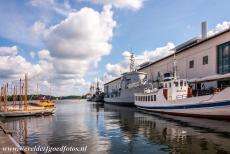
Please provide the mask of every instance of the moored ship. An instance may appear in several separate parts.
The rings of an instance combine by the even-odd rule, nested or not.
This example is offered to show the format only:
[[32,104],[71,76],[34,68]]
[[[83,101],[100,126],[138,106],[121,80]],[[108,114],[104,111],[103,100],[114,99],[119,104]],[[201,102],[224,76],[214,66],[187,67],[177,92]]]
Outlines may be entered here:
[[118,105],[129,106],[134,106],[134,93],[140,92],[144,90],[144,88],[146,81],[146,77],[147,77],[146,73],[137,71],[138,70],[134,69],[134,56],[132,53],[131,57],[130,72],[123,73],[121,77],[119,78],[115,84],[109,87],[108,83],[104,85],[105,89],[104,88],[105,92],[104,102],[107,103]]
[[[138,109],[159,113],[163,113],[175,115],[187,116],[200,117],[220,119],[230,119],[230,87],[226,87],[221,89],[214,88],[211,94],[198,96],[193,93],[192,89],[186,79],[181,79],[176,76],[176,68],[174,70],[174,76],[170,78],[166,78],[161,82],[159,87],[155,88],[150,84],[149,88],[147,88],[141,93],[135,93],[135,104]],[[230,78],[230,76],[223,75],[219,75],[216,80],[221,77]],[[174,69],[175,68],[176,61],[174,62]]]

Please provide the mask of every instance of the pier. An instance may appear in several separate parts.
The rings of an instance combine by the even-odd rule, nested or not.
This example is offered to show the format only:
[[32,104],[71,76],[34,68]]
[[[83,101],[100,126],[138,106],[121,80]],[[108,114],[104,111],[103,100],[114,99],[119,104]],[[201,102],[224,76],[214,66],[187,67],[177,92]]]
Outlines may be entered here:
[[13,151],[15,150],[9,151],[11,150],[6,149],[6,151],[3,150],[3,148],[9,148],[7,147],[14,149],[21,149],[21,146],[17,143],[12,136],[12,133],[4,127],[4,124],[0,122],[0,146],[1,144],[0,149],[0,154],[36,154],[36,152],[30,152],[21,150],[23,151]]
[[[25,75],[25,79],[23,80],[21,79],[14,84],[12,82],[11,86],[7,81],[7,83],[2,85],[1,89],[0,100],[0,117],[15,117],[30,116],[45,115],[49,115],[54,113],[55,109],[54,108],[54,104],[52,108],[46,108],[42,106],[34,106],[30,104],[29,105],[28,90],[28,77],[26,73]],[[19,90],[19,95],[18,93]]]

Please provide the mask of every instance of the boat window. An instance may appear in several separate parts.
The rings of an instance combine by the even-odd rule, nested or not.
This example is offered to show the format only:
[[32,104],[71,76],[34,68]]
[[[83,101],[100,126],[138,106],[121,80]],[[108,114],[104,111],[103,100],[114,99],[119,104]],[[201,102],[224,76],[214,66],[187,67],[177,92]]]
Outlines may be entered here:
[[153,95],[151,95],[151,101],[153,101]]
[[187,86],[186,81],[184,82],[184,86]]
[[145,101],[149,101],[147,99],[147,96],[145,96]]
[[171,81],[169,84],[169,87],[171,87]]
[[182,88],[183,84],[183,81],[180,81],[180,85]]
[[148,96],[148,101],[152,101],[150,99],[150,96]]
[[178,88],[178,82],[174,82],[176,88],[177,86]]
[[142,96],[140,96],[140,101],[142,101]]
[[165,83],[165,88],[167,88],[167,83]]
[[156,101],[156,95],[154,95],[154,101]]

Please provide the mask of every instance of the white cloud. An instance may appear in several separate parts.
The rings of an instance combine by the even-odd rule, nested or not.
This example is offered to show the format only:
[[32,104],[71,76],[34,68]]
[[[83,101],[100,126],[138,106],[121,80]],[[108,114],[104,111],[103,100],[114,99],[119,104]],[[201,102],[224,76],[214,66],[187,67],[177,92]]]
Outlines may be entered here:
[[45,43],[50,52],[50,56],[54,58],[53,62],[57,74],[61,76],[65,75],[65,77],[69,75],[72,77],[73,74],[76,77],[83,77],[87,71],[96,67],[102,56],[109,54],[112,47],[110,42],[113,36],[113,29],[116,25],[116,23],[113,19],[113,13],[110,6],[105,6],[102,12],[98,12],[90,8],[83,8],[77,12],[71,14],[64,20],[60,23],[54,26],[50,27],[45,36]]
[[216,27],[208,32],[208,36],[211,36],[216,34],[220,32],[230,28],[230,21],[224,21],[224,22],[217,24]]
[[[167,56],[173,53],[173,51],[172,49],[176,46],[172,43],[167,43],[165,46],[157,48],[153,50],[147,50],[138,55],[134,56],[139,60],[136,60],[135,63],[136,67],[142,63],[144,62],[151,61],[155,61]],[[105,82],[109,82],[108,81],[120,76],[120,74],[125,72],[129,71],[129,68],[130,62],[128,57],[132,54],[128,51],[124,51],[122,54],[123,58],[122,62],[115,64],[110,64],[110,63],[106,65],[106,73],[104,74]]]
[[51,58],[50,53],[48,50],[43,49],[43,50],[38,51],[38,55],[39,59],[44,60],[52,60],[52,56]]
[[[125,8],[133,10],[137,10],[141,8],[143,5],[144,0],[87,0],[85,1],[90,1],[94,3],[106,5],[112,5],[117,8]],[[81,0],[83,1],[85,0]]]
[[11,55],[16,55],[18,53],[18,49],[17,46],[14,46],[10,47],[0,47],[0,56]]
[[26,73],[28,73],[30,77],[32,77],[38,75],[42,70],[42,69],[39,64],[33,64],[29,62],[23,57],[19,55],[12,55],[8,56],[0,56],[0,69],[1,75],[0,73],[0,78],[4,80],[17,79],[18,79],[24,75]]
[[31,57],[31,58],[35,58],[36,54],[37,53],[33,51],[29,51],[31,52],[29,53]]
[[44,31],[45,33],[46,27],[45,23],[44,23],[40,21],[36,21],[29,29],[30,33],[29,33],[32,39],[33,37],[34,41],[40,41],[43,36]]
[[113,19],[113,13],[110,6],[104,6],[103,10],[102,12],[98,12],[90,8],[83,8],[76,12],[69,14],[67,18],[58,24],[46,29],[41,23],[37,22],[34,26],[34,32],[40,31],[40,30],[44,32],[44,43],[47,48],[36,52],[38,56],[39,60],[38,65],[42,68],[42,72],[39,75],[40,80],[43,87],[43,91],[49,89],[50,84],[56,95],[80,94],[83,92],[88,91],[89,83],[85,81],[84,77],[87,72],[96,68],[99,61],[101,60],[102,56],[109,54],[112,47],[111,42],[113,35],[113,30],[117,23]]
[[[0,63],[1,79],[16,79],[23,77],[24,73],[29,73],[29,78],[39,78],[41,88],[40,89],[47,94],[49,94],[49,88],[52,87],[53,94],[59,95],[82,94],[88,90],[89,84],[84,78],[85,74],[89,71],[95,69],[102,56],[109,54],[112,48],[111,41],[116,23],[113,19],[113,13],[110,6],[105,6],[101,12],[96,11],[90,8],[83,8],[76,12],[69,14],[66,19],[55,25],[48,28],[40,21],[34,23],[30,30],[35,35],[42,35],[44,43],[47,48],[39,51],[33,51],[29,52],[30,56],[33,57],[38,56],[38,64],[32,64],[16,52],[17,47],[4,47],[4,56],[0,56]],[[11,50],[15,52],[9,55]]]
[[166,46],[157,48],[153,50],[147,51],[149,50],[144,51],[142,55],[139,56],[143,56],[146,62],[147,61],[155,61],[167,56],[173,53],[174,51],[170,49],[172,49],[176,46],[174,44],[169,42]]
[[67,16],[70,13],[75,11],[74,8],[73,10],[69,4],[69,1],[68,0],[64,0],[64,2],[63,3],[59,3],[54,0],[32,0],[28,3],[34,7],[38,7],[46,9],[52,10],[61,15]]

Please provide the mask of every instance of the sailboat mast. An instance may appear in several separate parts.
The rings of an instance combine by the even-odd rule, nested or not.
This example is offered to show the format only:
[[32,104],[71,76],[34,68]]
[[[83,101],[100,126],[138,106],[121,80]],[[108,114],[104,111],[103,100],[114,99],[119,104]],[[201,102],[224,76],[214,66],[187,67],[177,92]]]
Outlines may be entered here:
[[28,78],[26,73],[25,76],[25,86],[24,91],[25,89],[24,94],[24,110],[27,111],[28,109],[28,103],[27,99],[28,95]]

